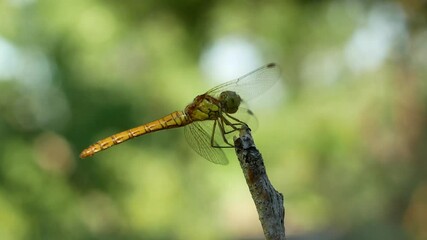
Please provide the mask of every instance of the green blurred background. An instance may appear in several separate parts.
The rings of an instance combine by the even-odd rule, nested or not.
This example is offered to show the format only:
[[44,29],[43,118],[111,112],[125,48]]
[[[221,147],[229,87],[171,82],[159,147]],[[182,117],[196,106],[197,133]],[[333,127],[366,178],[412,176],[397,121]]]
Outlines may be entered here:
[[161,117],[175,110],[180,110],[196,96],[223,81],[230,80],[269,62],[276,62],[282,67],[282,79],[276,87],[251,104],[259,122],[254,138],[265,159],[265,164],[272,183],[285,197],[287,235],[292,239],[427,239],[427,97],[427,7],[425,1],[264,1],[128,0],[120,1],[104,0],[0,0],[0,239],[263,239],[262,231],[254,205],[233,151],[226,152],[231,162],[226,167],[213,164],[201,158],[187,146],[182,129],[170,130],[144,136],[84,160],[77,158],[80,151],[101,138]]

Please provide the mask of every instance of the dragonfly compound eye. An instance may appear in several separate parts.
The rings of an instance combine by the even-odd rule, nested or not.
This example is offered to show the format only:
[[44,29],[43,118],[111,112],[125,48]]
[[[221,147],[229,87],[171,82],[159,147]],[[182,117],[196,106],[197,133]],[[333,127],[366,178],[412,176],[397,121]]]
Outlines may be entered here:
[[232,91],[225,91],[220,94],[220,99],[221,105],[223,109],[226,113],[233,113],[237,112],[239,105],[240,107],[241,99],[240,97],[236,92]]

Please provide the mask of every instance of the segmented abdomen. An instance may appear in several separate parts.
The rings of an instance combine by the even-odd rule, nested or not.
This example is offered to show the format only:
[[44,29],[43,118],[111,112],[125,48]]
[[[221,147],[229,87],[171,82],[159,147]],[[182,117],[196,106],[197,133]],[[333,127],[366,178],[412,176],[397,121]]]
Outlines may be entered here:
[[165,129],[174,128],[184,126],[192,122],[187,115],[182,111],[176,111],[160,119],[154,121],[131,129],[118,133],[106,138],[101,140],[82,151],[80,155],[81,158],[85,158],[94,154],[100,151],[104,150],[113,146],[121,143],[138,136]]

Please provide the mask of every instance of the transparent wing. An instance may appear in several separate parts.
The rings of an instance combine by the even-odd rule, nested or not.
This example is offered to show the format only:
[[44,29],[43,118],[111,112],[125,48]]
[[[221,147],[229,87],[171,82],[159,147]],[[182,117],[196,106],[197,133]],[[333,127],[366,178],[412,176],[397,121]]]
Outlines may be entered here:
[[280,76],[280,67],[274,63],[270,63],[251,72],[239,78],[222,84],[213,88],[206,93],[217,98],[221,92],[226,91],[233,91],[240,95],[241,98],[246,101],[256,97],[273,86],[278,80]]
[[248,125],[251,130],[254,131],[258,128],[258,120],[255,115],[247,106],[243,101],[242,103],[239,107],[238,111],[235,113],[230,115],[245,123],[247,125]]
[[[228,164],[228,160],[225,155],[221,148],[215,148],[211,146],[211,142],[213,126],[213,121],[203,121],[201,122],[194,122],[184,127],[184,132],[186,139],[188,143],[191,147],[193,149],[200,155],[206,159],[214,163],[224,165]],[[216,129],[214,139],[214,145],[219,146],[217,141],[218,133],[219,129]]]

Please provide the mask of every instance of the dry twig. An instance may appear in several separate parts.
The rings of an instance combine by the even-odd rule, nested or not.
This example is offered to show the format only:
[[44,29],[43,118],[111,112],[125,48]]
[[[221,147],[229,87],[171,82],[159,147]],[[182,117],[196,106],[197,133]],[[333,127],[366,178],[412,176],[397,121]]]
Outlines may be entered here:
[[241,129],[239,138],[234,139],[236,152],[247,183],[258,212],[259,217],[264,233],[266,240],[280,240],[285,239],[285,229],[284,222],[285,210],[283,200],[283,195],[274,189],[269,180],[267,175],[262,157],[256,147],[248,127]]

